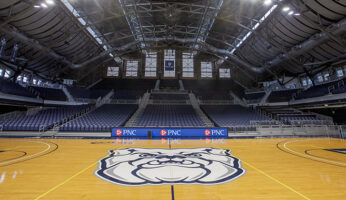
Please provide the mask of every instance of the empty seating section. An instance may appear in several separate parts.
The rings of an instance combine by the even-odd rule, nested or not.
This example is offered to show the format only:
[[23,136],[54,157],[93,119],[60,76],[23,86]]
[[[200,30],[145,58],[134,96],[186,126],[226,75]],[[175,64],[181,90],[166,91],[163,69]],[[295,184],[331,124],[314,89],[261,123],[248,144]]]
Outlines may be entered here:
[[122,89],[120,90],[116,90],[115,93],[114,97],[112,98],[117,99],[138,99],[143,96],[146,91],[147,90],[126,90]]
[[230,100],[230,95],[228,91],[215,91],[201,90],[197,90],[199,91],[194,91],[195,94],[198,99],[205,100]]
[[341,86],[332,91],[333,95],[334,94],[346,93],[346,86],[344,85],[345,86]]
[[71,95],[75,98],[87,99],[90,98],[90,91],[87,89],[79,87],[67,87],[67,88]]
[[154,79],[103,79],[103,80],[98,83],[99,84],[94,85],[91,89],[105,89],[109,90],[114,89],[115,91],[120,90],[135,90],[143,90],[147,91],[148,90],[154,89],[156,80]]
[[89,131],[98,132],[102,131],[105,132],[111,131],[112,128],[122,126],[130,117],[135,111],[138,105],[132,104],[106,104],[74,120],[67,123],[60,127],[60,131],[80,131],[91,132]]
[[196,94],[196,97],[203,100],[229,100],[230,98],[230,90],[231,90],[235,93],[241,97],[244,95],[244,89],[239,85],[233,81],[231,80],[184,80],[183,82],[185,90],[191,91]]
[[96,99],[100,97],[102,98],[103,97],[108,94],[111,90],[107,90],[97,89],[90,90],[85,88],[77,87],[67,87],[68,90],[73,97],[77,99]]
[[101,89],[93,89],[91,90],[90,91],[90,99],[97,99],[101,97],[101,98],[107,95],[111,90]]
[[265,94],[265,92],[263,91],[259,92],[256,92],[246,93],[245,92],[244,97],[248,103],[257,102],[258,102],[262,99]]
[[306,114],[298,110],[290,109],[266,109],[267,113],[271,113],[272,118],[279,120],[283,123],[287,125],[299,125],[297,126],[304,125],[332,125],[333,123],[332,121],[320,119],[314,114]]
[[189,98],[188,94],[177,94],[161,93],[152,93],[150,97],[150,99],[159,100],[188,100]]
[[31,89],[23,87],[22,86],[16,83],[9,80],[4,79],[0,78],[0,92],[8,94],[10,94],[22,96],[36,98],[37,96],[35,93],[35,92],[29,90]]
[[[303,125],[304,123],[304,121],[316,121],[318,120],[315,115],[303,114],[278,114],[279,119],[286,124],[295,124],[299,123],[300,120]],[[297,123],[292,123],[295,122]]]
[[171,80],[164,79],[160,80],[160,89],[164,89],[177,90],[180,88],[179,83],[179,81],[177,80]]
[[43,131],[53,127],[54,124],[61,122],[78,113],[82,112],[88,106],[65,106],[63,107],[51,108],[42,110],[35,114],[31,115],[26,115],[13,119],[7,120],[2,122],[3,130],[6,131],[39,131],[41,127]]
[[288,90],[282,90],[272,91],[270,95],[269,96],[267,101],[270,102],[286,102],[291,100],[292,99],[292,95],[298,91],[298,89],[290,89]]
[[295,98],[296,99],[312,98],[313,97],[323,96],[328,94],[334,90],[334,89],[338,88],[338,82],[340,81],[334,81],[332,82],[331,82],[319,85],[313,86],[304,91],[298,92]]
[[196,113],[194,109],[191,105],[148,105],[145,109],[143,113],[137,121],[135,126],[148,127],[158,127],[162,126],[171,127],[201,127],[206,126]]
[[32,88],[38,92],[40,97],[43,99],[48,100],[66,101],[67,99],[65,94],[61,89],[49,88],[42,87],[30,86]]
[[224,127],[230,127],[235,128],[240,127],[244,127],[249,128],[246,130],[252,130],[252,129],[250,121],[268,121],[272,120],[268,117],[258,113],[250,109],[243,107],[239,105],[204,105],[200,107],[205,111],[205,112],[214,122],[217,126]]

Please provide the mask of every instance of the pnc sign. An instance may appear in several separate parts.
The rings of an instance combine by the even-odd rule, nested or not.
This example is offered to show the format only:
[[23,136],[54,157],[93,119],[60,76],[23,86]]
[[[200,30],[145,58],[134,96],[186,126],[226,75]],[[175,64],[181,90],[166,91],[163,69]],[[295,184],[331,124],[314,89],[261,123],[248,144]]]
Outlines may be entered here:
[[148,137],[149,135],[152,137],[227,137],[228,135],[228,129],[226,128],[149,128],[128,128],[120,127],[118,128],[114,128],[113,127],[111,136],[114,137]]
[[163,130],[160,131],[161,136],[166,136],[167,135],[167,131],[163,129]]

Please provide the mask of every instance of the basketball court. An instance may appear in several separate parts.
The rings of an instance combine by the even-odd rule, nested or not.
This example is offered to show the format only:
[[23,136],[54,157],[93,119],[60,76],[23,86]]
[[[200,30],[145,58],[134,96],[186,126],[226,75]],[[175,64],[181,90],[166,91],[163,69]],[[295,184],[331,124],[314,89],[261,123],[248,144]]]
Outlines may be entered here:
[[[52,139],[0,138],[0,199],[28,199],[33,200],[48,199],[168,199],[182,200],[187,199],[295,199],[345,199],[346,169],[346,144],[342,139],[326,138],[286,138],[264,139],[202,139],[192,140],[170,139],[148,140],[124,139]],[[112,178],[104,174],[109,174],[101,162],[116,166],[121,162],[130,167],[120,167],[112,169],[115,174]],[[135,164],[144,159],[150,165],[155,162],[159,165],[154,174],[144,165]],[[185,170],[177,170],[186,163],[190,165],[199,163],[210,162],[199,167],[186,169],[187,174],[182,174]],[[195,176],[196,170],[205,170],[210,171],[202,176]],[[144,178],[138,181],[134,174],[142,174]],[[232,160],[233,166],[222,164],[228,162],[224,158]],[[223,174],[224,167],[229,169]],[[134,158],[135,154],[140,156]],[[168,159],[164,161],[159,159]],[[179,161],[174,159],[183,159]]]

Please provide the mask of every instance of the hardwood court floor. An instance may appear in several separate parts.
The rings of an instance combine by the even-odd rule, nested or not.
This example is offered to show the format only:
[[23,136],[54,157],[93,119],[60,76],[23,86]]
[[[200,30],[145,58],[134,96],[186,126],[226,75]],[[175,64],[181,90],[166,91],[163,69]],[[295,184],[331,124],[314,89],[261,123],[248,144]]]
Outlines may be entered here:
[[[13,199],[17,200],[22,199],[36,200],[41,199],[69,199],[73,200],[82,199],[105,199],[109,200],[118,199],[124,200],[129,199],[181,200],[252,199],[346,199],[346,153],[329,151],[324,149],[346,149],[346,143],[339,139],[317,138],[290,138],[268,139],[229,139],[217,140],[211,139],[189,140],[130,140],[116,139],[110,140],[82,139],[14,139],[0,138],[0,199],[7,200]],[[96,177],[94,173],[98,168],[98,161],[107,155],[108,150],[122,149],[127,147],[160,148],[168,149],[185,148],[213,147],[223,149],[231,149],[234,157],[239,158],[247,173],[241,177],[228,183],[216,185],[176,185],[126,186],[114,184]]]

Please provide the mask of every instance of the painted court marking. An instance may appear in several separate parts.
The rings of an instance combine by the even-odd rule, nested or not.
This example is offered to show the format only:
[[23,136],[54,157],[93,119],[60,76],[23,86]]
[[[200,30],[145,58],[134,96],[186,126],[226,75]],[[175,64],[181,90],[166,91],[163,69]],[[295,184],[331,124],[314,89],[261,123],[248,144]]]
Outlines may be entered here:
[[346,164],[345,163],[337,162],[326,159],[316,157],[307,155],[305,154],[300,153],[291,149],[286,146],[290,143],[291,143],[299,141],[305,141],[303,140],[294,140],[292,141],[288,141],[283,144],[283,147],[287,150],[294,154],[297,154],[303,157],[312,159],[313,160],[317,160],[325,162],[339,165],[346,166]]
[[[61,186],[70,181],[74,178],[78,176],[86,171],[95,165],[99,163],[99,159],[80,171],[70,177],[64,181],[62,182],[50,189],[46,192],[40,195],[33,200],[38,200],[42,198],[48,194],[52,192]],[[117,150],[121,148],[122,147],[124,146],[121,146],[115,149],[116,150]],[[109,153],[108,155],[100,159],[103,159],[104,159],[104,158],[109,156]]]
[[265,172],[259,169],[253,165],[245,161],[239,157],[238,157],[242,163],[243,163],[254,169],[256,171],[270,179],[275,182],[281,185],[287,189],[293,192],[298,195],[307,200],[311,200],[311,199],[301,193],[289,186],[275,178],[271,176]]
[[25,140],[25,142],[31,142],[44,144],[48,147],[46,149],[42,151],[32,155],[30,155],[16,159],[8,161],[2,162],[0,162],[0,166],[3,165],[5,165],[9,163],[16,162],[20,160],[24,160],[29,158],[34,157],[40,154],[46,153],[51,147],[51,145],[45,142],[37,141],[29,141]]

